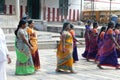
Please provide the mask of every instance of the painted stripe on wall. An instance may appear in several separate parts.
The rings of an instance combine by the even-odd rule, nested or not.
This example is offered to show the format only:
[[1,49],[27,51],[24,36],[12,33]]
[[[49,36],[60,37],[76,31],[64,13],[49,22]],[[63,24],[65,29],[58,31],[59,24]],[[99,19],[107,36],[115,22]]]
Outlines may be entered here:
[[52,21],[55,21],[55,8],[52,8]]
[[12,5],[9,5],[9,14],[12,14]]
[[59,21],[59,8],[57,8],[57,13],[56,18],[57,16],[57,21]]
[[50,20],[50,8],[48,6],[48,23]]
[[20,18],[24,17],[23,16],[23,6],[20,6]]
[[[47,16],[46,14],[47,20],[48,22],[53,21],[53,22],[56,21],[63,21],[65,18],[65,16],[59,15],[59,8],[52,8],[48,7],[46,11],[47,11]],[[70,21],[79,21],[80,19],[80,13],[78,9],[77,10],[75,9],[69,9],[68,12],[68,16],[66,16],[66,19]]]

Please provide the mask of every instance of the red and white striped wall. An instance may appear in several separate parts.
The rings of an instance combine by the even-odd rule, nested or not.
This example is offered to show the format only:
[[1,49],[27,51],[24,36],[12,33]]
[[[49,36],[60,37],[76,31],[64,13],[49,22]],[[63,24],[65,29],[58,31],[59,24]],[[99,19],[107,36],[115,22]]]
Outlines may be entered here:
[[[44,20],[47,20],[49,22],[58,22],[63,20],[63,19],[67,19],[67,20],[75,22],[73,21],[79,21],[80,17],[79,9],[69,9],[68,12],[68,16],[65,18],[65,16],[63,16],[59,15],[59,8],[52,8],[48,7],[44,9],[44,15],[43,13]],[[4,10],[5,8],[4,12],[5,14],[10,15],[14,15],[15,13],[15,5],[5,5],[5,6]],[[20,5],[20,18],[22,18],[27,11],[27,7],[26,6]]]
[[4,13],[10,15],[16,14],[15,13],[15,5],[5,5],[4,8]]
[[67,20],[75,22],[73,21],[79,21],[80,17],[79,9],[69,9],[68,14],[69,15],[65,18],[65,16],[63,16],[59,15],[59,8],[51,8],[49,7],[45,9],[47,11],[44,11],[43,17],[44,15],[44,20],[47,20],[49,22],[54,22],[54,21],[58,22],[63,20],[63,19],[67,19]]
[[[4,8],[4,14],[9,15],[14,15],[15,13],[15,5],[5,5]],[[27,11],[27,7],[22,5],[20,5],[20,18],[22,18],[24,13]]]

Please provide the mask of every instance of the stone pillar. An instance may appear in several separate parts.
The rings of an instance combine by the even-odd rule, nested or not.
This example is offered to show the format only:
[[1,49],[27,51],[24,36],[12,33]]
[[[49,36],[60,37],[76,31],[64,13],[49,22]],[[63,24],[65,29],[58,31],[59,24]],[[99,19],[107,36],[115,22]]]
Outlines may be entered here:
[[20,1],[19,0],[15,0],[16,5],[15,6],[15,11],[16,9],[15,13],[16,11],[16,16],[19,21],[20,19]]

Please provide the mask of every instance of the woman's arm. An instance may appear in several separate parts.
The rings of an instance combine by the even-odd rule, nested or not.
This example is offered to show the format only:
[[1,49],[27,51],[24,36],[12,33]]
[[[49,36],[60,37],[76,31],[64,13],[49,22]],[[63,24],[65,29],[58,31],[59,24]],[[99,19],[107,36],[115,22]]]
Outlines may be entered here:
[[117,47],[120,49],[120,46],[119,45],[113,36],[112,34],[111,37],[111,38]]
[[11,62],[11,57],[10,59],[9,54],[7,54],[8,64],[12,63]]
[[73,40],[80,43],[80,44],[84,44],[78,40],[77,40],[75,36],[73,36]]
[[79,42],[81,45],[82,43],[76,39],[74,30],[71,30],[70,32],[72,36],[74,41],[77,42]]
[[32,49],[32,47],[26,39],[24,35],[22,34],[21,33],[22,40],[23,40],[25,44],[27,44],[30,49]]
[[98,36],[98,33],[97,29],[93,29],[93,36],[96,37]]

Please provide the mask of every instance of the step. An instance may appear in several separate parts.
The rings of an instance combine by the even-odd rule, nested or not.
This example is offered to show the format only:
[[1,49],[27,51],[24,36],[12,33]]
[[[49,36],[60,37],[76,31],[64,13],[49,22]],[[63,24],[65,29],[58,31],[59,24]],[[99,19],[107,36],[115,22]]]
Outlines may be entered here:
[[[57,47],[57,41],[53,41],[55,42],[39,42],[38,44],[38,48],[41,49],[56,49]],[[7,46],[9,50],[10,51],[14,51],[15,50],[14,45],[15,44],[7,44]],[[82,45],[78,44],[77,45],[78,48],[83,47],[86,45]],[[83,42],[83,44],[84,44],[84,43]]]
[[[44,39],[38,40],[38,48],[41,49],[56,49],[59,41],[60,41],[59,38],[53,38],[51,39]],[[14,41],[10,42],[7,42],[7,46],[10,51],[13,51],[14,49]],[[79,40],[81,39],[77,39],[83,43],[83,45],[82,45],[78,43],[77,44],[78,47],[84,47],[85,46],[84,43],[85,45],[84,39]]]
[[[60,34],[58,33],[44,32],[38,32],[38,45],[39,49],[56,49],[57,45],[60,40]],[[6,42],[9,50],[11,51],[15,50],[14,49],[15,35],[13,34],[5,34],[6,38]],[[82,42],[83,42],[84,45],[84,38],[78,38],[76,39]],[[78,47],[85,46],[83,45],[82,45],[78,44]]]
[[[50,39],[46,38],[48,39],[44,39],[42,38],[43,39],[38,39],[38,48],[41,49],[56,49],[57,47],[58,41],[59,43],[60,39],[59,37],[57,38],[52,38]],[[8,49],[11,51],[15,50],[14,49],[14,41],[10,41],[8,42],[7,43]],[[85,41],[84,43],[84,38],[77,38],[79,41],[83,43],[83,45],[79,45],[81,44],[77,43],[78,48],[79,47],[84,47]]]

